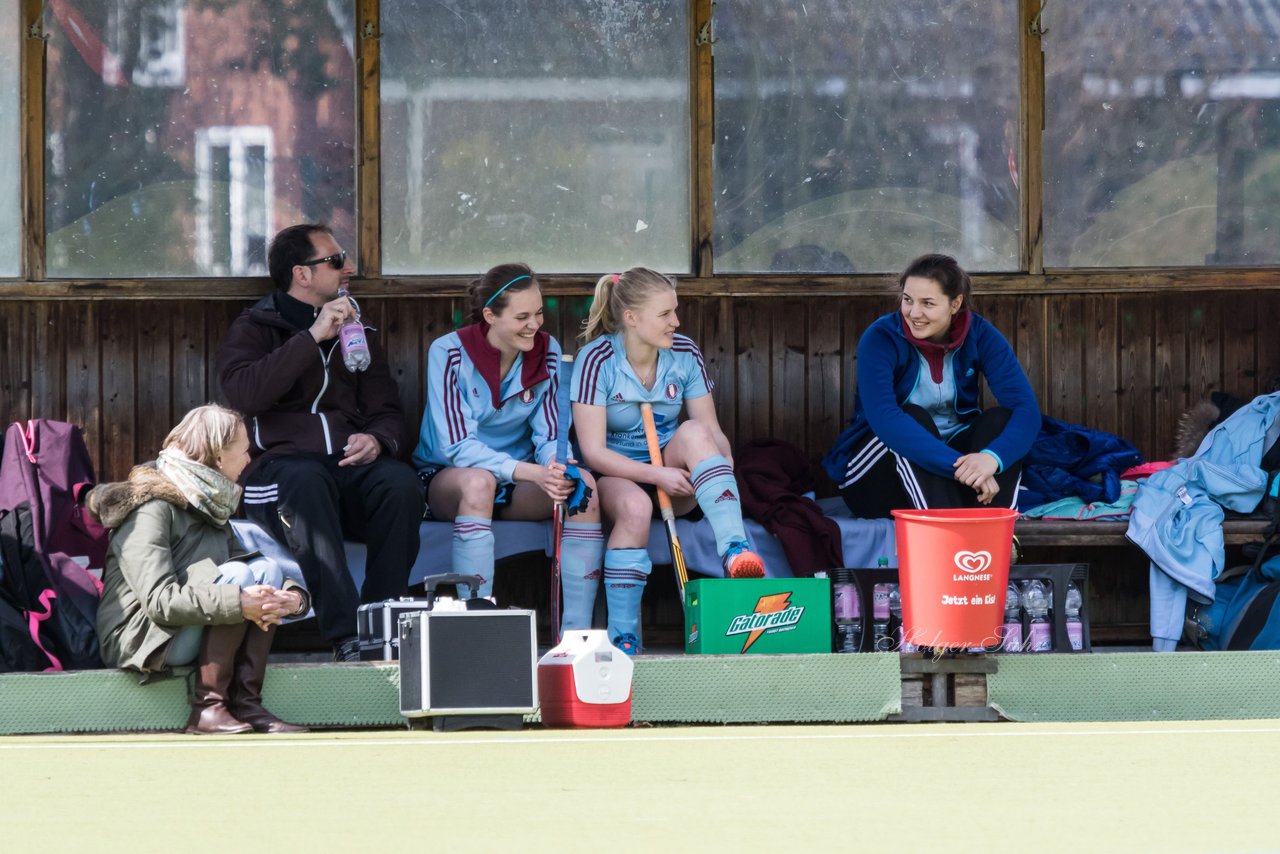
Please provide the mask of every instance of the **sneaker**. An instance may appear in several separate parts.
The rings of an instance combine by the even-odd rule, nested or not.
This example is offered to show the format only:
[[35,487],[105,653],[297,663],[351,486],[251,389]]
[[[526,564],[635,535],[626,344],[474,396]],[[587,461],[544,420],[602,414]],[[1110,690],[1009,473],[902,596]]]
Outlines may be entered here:
[[361,660],[359,641],[357,637],[351,637],[333,644],[333,650],[334,660],[337,662],[356,662]]
[[639,653],[640,649],[638,638],[633,634],[621,634],[612,640],[612,644],[617,648],[629,656],[635,656]]
[[727,578],[759,578],[764,576],[764,566],[760,557],[749,549],[745,542],[732,543],[722,560],[723,565]]

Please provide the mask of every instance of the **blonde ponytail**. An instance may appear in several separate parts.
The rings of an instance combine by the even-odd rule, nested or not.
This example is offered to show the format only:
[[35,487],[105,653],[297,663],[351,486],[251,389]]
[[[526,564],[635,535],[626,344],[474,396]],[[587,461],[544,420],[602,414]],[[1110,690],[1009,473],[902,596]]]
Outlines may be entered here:
[[665,290],[675,290],[675,283],[667,277],[648,268],[633,267],[620,274],[606,274],[597,281],[591,306],[587,318],[583,323],[584,330],[579,336],[582,343],[586,344],[603,335],[615,333],[619,327],[618,320],[624,311],[637,308],[655,293]]

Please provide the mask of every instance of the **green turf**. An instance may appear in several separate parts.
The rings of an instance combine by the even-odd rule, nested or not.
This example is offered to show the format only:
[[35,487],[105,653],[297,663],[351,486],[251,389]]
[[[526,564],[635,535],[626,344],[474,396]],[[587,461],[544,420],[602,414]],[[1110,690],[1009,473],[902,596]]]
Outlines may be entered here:
[[1271,756],[1280,755],[1280,721],[1239,723],[764,726],[441,734],[402,731],[278,737],[84,736],[0,738],[0,762],[12,784],[0,804],[7,851],[550,851],[908,851],[1242,851],[1275,850],[1277,834],[1261,804],[1270,800]]

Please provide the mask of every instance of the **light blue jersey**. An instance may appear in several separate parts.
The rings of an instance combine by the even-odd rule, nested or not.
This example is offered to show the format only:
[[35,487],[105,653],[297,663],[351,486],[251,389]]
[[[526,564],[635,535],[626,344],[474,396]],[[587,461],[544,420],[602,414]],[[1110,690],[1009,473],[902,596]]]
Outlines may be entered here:
[[[560,347],[552,336],[544,353],[545,371],[533,365],[526,371],[524,364],[525,354],[519,354],[501,382],[496,396],[464,346],[458,331],[438,338],[430,347],[428,359],[427,402],[418,443],[412,458],[418,470],[433,466],[473,467],[491,472],[501,484],[513,482],[517,463],[531,461],[547,465],[555,454],[557,434],[556,389]],[[529,377],[541,378],[530,384]]]
[[571,391],[572,400],[577,403],[606,407],[606,447],[636,461],[649,462],[649,454],[640,407],[644,401],[652,404],[660,445],[665,446],[676,430],[684,400],[708,395],[713,387],[698,347],[686,336],[675,334],[672,349],[659,349],[655,380],[652,389],[646,389],[627,362],[622,332],[596,338],[581,350],[576,358]]

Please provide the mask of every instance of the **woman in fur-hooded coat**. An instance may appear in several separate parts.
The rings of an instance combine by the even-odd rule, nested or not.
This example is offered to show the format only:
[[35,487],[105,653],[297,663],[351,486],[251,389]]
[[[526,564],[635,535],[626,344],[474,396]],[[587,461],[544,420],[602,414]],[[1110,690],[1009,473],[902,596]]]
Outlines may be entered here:
[[134,468],[126,482],[100,485],[89,494],[88,508],[112,531],[96,624],[105,662],[124,668],[153,673],[178,665],[195,664],[195,684],[188,733],[287,732],[302,729],[279,720],[262,707],[260,693],[271,643],[280,618],[307,613],[310,599],[303,588],[284,578],[275,563],[245,555],[228,521],[241,496],[236,480],[248,460],[246,431],[237,413],[210,405],[191,411],[166,439],[157,462]]

